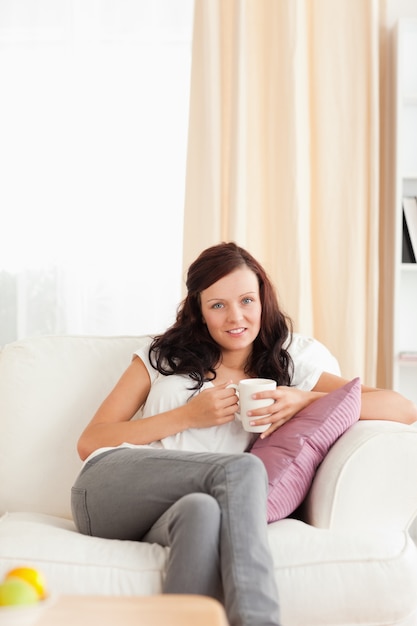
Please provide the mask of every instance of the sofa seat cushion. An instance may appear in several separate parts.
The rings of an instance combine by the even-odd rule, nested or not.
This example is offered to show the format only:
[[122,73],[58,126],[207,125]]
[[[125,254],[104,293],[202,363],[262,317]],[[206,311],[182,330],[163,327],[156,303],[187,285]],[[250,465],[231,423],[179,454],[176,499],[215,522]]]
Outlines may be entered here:
[[407,532],[399,530],[360,529],[354,530],[333,530],[316,528],[296,519],[284,519],[269,525],[269,539],[274,559],[275,574],[281,602],[282,623],[294,626],[332,626],[360,624],[415,626],[417,614],[417,548]]
[[156,544],[104,539],[81,535],[76,530],[72,521],[42,514],[24,513],[6,513],[0,519],[0,575],[15,566],[30,562],[39,567],[47,579],[51,592],[56,594],[127,595],[147,595],[161,592],[162,575],[165,567],[168,549]]
[[[281,602],[283,623],[293,626],[305,626],[305,616],[309,614],[309,626],[333,626],[356,623],[359,615],[362,623],[389,624],[401,624],[417,607],[417,568],[416,547],[406,532],[398,531],[333,531],[315,528],[296,519],[285,519],[269,525],[268,530],[275,566],[275,574]],[[23,563],[30,563],[41,569],[46,576],[51,591],[56,594],[107,595],[147,595],[161,592],[168,549],[155,544],[103,539],[80,535],[70,521],[40,514],[20,513],[9,513],[0,518],[0,576],[10,568]],[[378,599],[378,603],[369,603],[370,596]],[[394,579],[396,592],[391,594]],[[326,621],[322,607],[326,605]]]

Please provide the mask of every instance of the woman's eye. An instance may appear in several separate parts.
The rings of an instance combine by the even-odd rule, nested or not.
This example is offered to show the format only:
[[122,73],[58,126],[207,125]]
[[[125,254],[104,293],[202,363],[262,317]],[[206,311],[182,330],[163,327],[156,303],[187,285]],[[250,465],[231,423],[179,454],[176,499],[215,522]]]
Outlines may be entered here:
[[223,304],[221,303],[218,303],[214,304],[212,308],[215,309],[219,309],[223,307]]
[[253,299],[249,297],[247,297],[243,299],[243,303],[245,304],[249,304],[253,302]]

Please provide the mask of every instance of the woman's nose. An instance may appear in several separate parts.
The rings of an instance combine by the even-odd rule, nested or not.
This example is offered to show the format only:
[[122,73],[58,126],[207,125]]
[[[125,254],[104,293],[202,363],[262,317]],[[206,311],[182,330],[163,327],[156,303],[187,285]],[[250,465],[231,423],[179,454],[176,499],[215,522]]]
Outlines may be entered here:
[[228,314],[229,313],[228,317],[230,322],[235,322],[241,320],[243,316],[242,315],[241,307],[240,306],[236,304],[237,305],[230,305]]

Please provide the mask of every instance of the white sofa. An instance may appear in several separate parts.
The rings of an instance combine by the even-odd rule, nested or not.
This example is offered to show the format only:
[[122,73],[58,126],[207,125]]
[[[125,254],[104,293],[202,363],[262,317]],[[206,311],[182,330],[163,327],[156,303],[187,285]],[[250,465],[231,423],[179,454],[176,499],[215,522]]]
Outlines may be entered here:
[[[130,361],[132,353],[146,337],[81,337],[59,336],[35,338],[6,345],[0,353],[0,553],[0,575],[14,566],[27,562],[42,569],[55,594],[156,594],[160,592],[168,549],[154,545],[88,537],[78,534],[71,519],[70,488],[81,467],[76,451],[76,441],[82,429]],[[305,505],[302,519],[284,519],[269,526],[269,536],[275,562],[275,574],[281,601],[283,626],[417,625],[417,550],[408,530],[417,512],[417,429],[412,426],[382,422],[358,422],[337,441],[319,468]],[[311,342],[311,356],[332,371],[337,371],[337,363],[321,343]]]

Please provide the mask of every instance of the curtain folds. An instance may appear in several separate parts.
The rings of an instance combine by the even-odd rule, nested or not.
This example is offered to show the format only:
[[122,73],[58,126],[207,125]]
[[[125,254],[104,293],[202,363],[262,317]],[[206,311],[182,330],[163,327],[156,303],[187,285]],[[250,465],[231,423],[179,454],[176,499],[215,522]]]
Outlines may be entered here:
[[378,0],[198,0],[195,4],[187,174],[185,199],[184,262],[185,268],[204,247],[230,239],[250,250],[265,266],[277,288],[282,306],[294,320],[296,330],[317,337],[337,355],[345,377],[361,376],[368,385],[376,382],[378,320],[379,138]]

